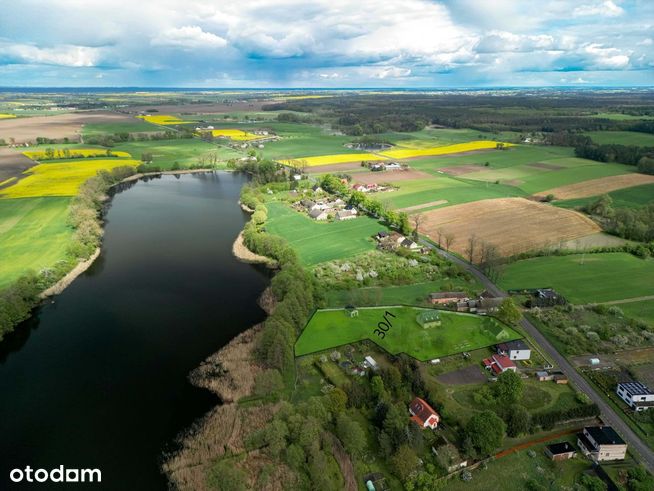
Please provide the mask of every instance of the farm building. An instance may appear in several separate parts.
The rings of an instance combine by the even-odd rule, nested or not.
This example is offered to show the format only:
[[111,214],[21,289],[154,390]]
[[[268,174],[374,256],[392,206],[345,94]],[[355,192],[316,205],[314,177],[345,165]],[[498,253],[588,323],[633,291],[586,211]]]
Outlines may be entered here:
[[436,310],[426,310],[421,312],[417,315],[416,320],[421,327],[426,328],[437,327],[441,325],[440,313]]
[[327,220],[328,216],[328,214],[326,210],[318,209],[320,208],[316,208],[309,212],[309,216],[314,219],[319,221],[326,220]]
[[529,360],[531,356],[531,351],[527,344],[522,340],[514,340],[496,345],[496,350],[498,354],[508,356],[512,360]]
[[612,427],[608,426],[596,426],[592,427],[585,427],[582,432],[577,435],[578,441],[578,445],[582,453],[597,462],[615,460],[622,460],[626,457],[627,445]]
[[420,249],[420,246],[416,243],[410,239],[406,238],[404,238],[400,243],[401,246],[410,250],[416,250]]
[[348,220],[357,218],[357,211],[353,209],[349,210],[342,210],[337,212],[335,216],[336,221],[337,220]]
[[457,302],[467,302],[469,299],[468,295],[464,292],[438,292],[429,294],[429,300],[431,304],[437,304],[444,305]]
[[566,442],[559,443],[551,444],[545,447],[545,453],[551,460],[556,461],[567,460],[573,458],[576,454],[576,450],[570,443]]
[[636,412],[644,411],[654,406],[654,393],[645,385],[639,382],[627,382],[625,383],[618,383],[616,391],[617,395],[622,399]]
[[392,163],[384,164],[384,168],[387,170],[401,170],[401,168],[402,168],[400,164],[395,162],[390,162]]
[[409,406],[409,412],[411,415],[411,419],[423,429],[427,428],[436,429],[440,420],[439,414],[426,402],[422,399],[417,397],[412,400]]
[[517,371],[517,367],[507,356],[503,355],[494,354],[489,358],[483,359],[483,363],[486,369],[492,371],[496,376],[508,370]]
[[562,373],[558,373],[553,375],[553,379],[555,383],[561,385],[568,384],[568,377]]
[[546,381],[552,381],[554,376],[549,373],[546,371],[537,371],[535,374],[536,379],[541,382]]
[[365,356],[364,360],[366,361],[364,363],[371,368],[371,369],[376,370],[378,369],[378,365],[376,361],[370,356]]

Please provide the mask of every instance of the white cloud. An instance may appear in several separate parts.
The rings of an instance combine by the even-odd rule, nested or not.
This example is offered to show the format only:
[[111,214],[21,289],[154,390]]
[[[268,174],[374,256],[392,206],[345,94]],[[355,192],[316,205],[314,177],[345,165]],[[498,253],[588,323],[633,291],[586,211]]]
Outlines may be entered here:
[[212,33],[203,31],[199,26],[185,26],[178,28],[171,28],[154,37],[151,41],[151,46],[157,46],[176,47],[188,49],[198,49],[221,48],[227,45],[227,41],[223,38]]
[[411,74],[411,70],[407,68],[403,68],[391,66],[387,66],[389,67],[384,67],[378,70],[374,70],[372,74],[371,73],[372,78],[380,79],[395,78],[400,78],[409,76]]
[[101,49],[91,47],[66,45],[51,47],[41,47],[25,44],[0,44],[0,60],[5,59],[12,63],[40,64],[45,65],[57,65],[73,67],[91,67],[96,65],[100,58]]
[[642,46],[652,46],[654,43],[653,39],[651,38],[647,38],[637,43],[637,45]]
[[594,16],[615,17],[624,14],[624,10],[612,1],[608,0],[601,3],[582,5],[574,9],[572,13],[573,16]]

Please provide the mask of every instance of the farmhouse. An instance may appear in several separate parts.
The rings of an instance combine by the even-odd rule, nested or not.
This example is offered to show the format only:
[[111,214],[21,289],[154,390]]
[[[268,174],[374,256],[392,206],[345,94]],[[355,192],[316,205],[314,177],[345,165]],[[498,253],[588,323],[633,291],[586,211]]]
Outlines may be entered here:
[[492,371],[496,376],[508,370],[517,371],[517,367],[507,356],[503,355],[494,354],[489,358],[483,359],[483,363],[486,369]]
[[654,393],[645,385],[639,382],[627,382],[625,383],[618,383],[616,391],[617,393],[634,411],[639,412],[647,410],[654,406]]
[[416,320],[421,327],[426,328],[437,327],[441,325],[440,313],[436,310],[424,310],[417,315]]
[[328,215],[327,211],[319,208],[316,208],[309,212],[309,216],[314,219],[319,221],[326,220],[328,219]]
[[545,449],[545,453],[551,460],[556,461],[567,460],[572,458],[576,455],[576,451],[570,443],[566,442],[559,443],[547,445]]
[[426,402],[422,399],[417,397],[412,400],[409,406],[409,412],[412,416],[411,419],[423,429],[427,428],[436,429],[440,420],[439,414]]
[[410,250],[414,250],[421,249],[419,245],[413,241],[407,238],[404,238],[400,243],[401,246]]
[[435,304],[444,305],[457,302],[468,302],[469,298],[465,292],[437,292],[429,294],[429,300],[431,304]]
[[577,435],[578,441],[578,445],[583,454],[588,457],[597,462],[615,460],[622,460],[626,457],[627,445],[612,427],[608,426],[596,426],[594,427],[585,427],[582,432]]
[[498,354],[508,356],[512,360],[526,360],[530,359],[531,351],[527,344],[522,340],[514,340],[496,345],[496,350]]
[[353,219],[357,218],[357,212],[354,208],[349,210],[341,210],[336,213],[335,218],[337,220],[346,220]]

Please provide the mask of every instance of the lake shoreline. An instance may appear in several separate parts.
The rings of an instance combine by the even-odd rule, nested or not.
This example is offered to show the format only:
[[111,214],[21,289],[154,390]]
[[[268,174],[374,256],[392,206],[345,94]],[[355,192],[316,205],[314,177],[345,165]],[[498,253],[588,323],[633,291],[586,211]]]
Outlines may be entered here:
[[[75,279],[88,270],[100,255],[102,251],[102,242],[88,258],[78,262],[68,273],[58,281],[41,292],[38,297],[44,300],[60,294],[73,283]],[[187,170],[165,171],[134,174],[111,186],[110,189],[125,183],[134,182],[143,178],[160,176],[165,175],[177,175],[212,172],[216,169],[185,169]],[[105,201],[104,208],[111,201],[112,197],[110,195]],[[104,234],[104,223],[101,223],[102,229]]]

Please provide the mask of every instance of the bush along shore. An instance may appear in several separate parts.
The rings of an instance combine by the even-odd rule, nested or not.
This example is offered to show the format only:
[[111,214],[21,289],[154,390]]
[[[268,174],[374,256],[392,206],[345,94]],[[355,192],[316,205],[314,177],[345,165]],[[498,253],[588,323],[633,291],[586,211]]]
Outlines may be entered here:
[[[256,487],[256,477],[265,466],[270,475],[267,489],[286,489],[292,482],[297,487],[297,475],[285,464],[280,465],[263,449],[266,445],[250,444],[254,433],[265,430],[271,423],[275,414],[286,405],[279,399],[286,399],[295,387],[295,364],[293,348],[296,339],[314,308],[321,300],[313,278],[300,264],[297,255],[285,240],[264,231],[267,211],[255,187],[245,186],[241,194],[241,204],[252,210],[252,216],[242,232],[243,243],[252,253],[275,260],[278,268],[270,286],[262,295],[259,303],[269,315],[264,322],[245,331],[218,352],[210,357],[189,376],[195,385],[209,389],[219,395],[223,403],[209,413],[180,438],[180,450],[168,456],[163,468],[174,488],[184,490],[225,489],[251,489]],[[248,169],[255,177],[255,182],[262,183],[261,175]]]
[[27,319],[43,297],[59,293],[79,275],[92,264],[93,260],[98,254],[103,232],[102,225],[102,210],[107,197],[108,190],[114,185],[133,175],[136,171],[130,166],[121,166],[109,171],[101,171],[94,177],[86,181],[80,188],[78,194],[72,201],[69,211],[69,224],[75,229],[64,260],[57,263],[52,267],[36,272],[26,273],[11,285],[0,292],[0,341],[7,334],[13,331],[16,325]]
[[36,272],[32,271],[25,274],[8,287],[0,291],[0,341],[21,322],[29,318],[33,309],[45,298],[59,294],[81,274],[89,268],[100,254],[100,246],[103,234],[102,217],[104,206],[109,198],[107,192],[113,187],[123,183],[134,182],[141,178],[158,176],[166,174],[178,174],[208,172],[213,172],[213,169],[199,168],[185,170],[148,172],[139,172],[130,166],[121,166],[109,171],[101,171],[82,185],[70,204],[68,221],[74,232],[66,253],[66,258],[53,266]]

